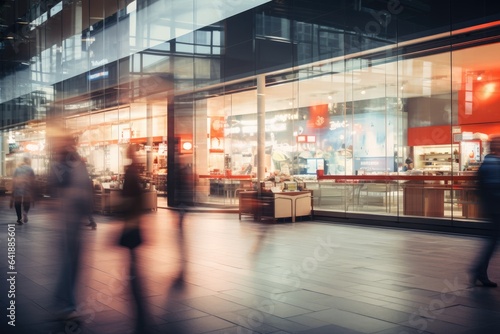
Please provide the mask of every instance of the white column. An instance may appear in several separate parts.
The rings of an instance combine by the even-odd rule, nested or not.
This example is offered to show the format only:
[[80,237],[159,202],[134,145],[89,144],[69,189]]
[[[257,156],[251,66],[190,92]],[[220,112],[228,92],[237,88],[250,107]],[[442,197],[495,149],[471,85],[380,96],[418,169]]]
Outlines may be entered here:
[[[265,75],[259,75],[257,78],[257,125],[258,130],[257,137],[257,174],[258,184],[260,185],[260,181],[264,180],[265,176]],[[260,192],[260,186],[258,188]]]

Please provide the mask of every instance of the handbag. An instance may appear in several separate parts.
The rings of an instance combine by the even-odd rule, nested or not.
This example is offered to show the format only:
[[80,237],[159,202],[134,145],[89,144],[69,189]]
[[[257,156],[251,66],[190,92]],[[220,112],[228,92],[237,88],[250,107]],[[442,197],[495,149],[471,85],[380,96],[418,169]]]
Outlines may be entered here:
[[126,248],[133,249],[140,245],[143,241],[142,234],[140,227],[140,217],[136,216],[132,216],[126,218],[124,222],[121,234],[118,241],[119,245]]
[[118,244],[123,247],[130,248],[128,249],[133,249],[139,246],[143,241],[142,237],[142,233],[139,227],[137,226],[138,227],[128,228],[124,227],[120,236]]

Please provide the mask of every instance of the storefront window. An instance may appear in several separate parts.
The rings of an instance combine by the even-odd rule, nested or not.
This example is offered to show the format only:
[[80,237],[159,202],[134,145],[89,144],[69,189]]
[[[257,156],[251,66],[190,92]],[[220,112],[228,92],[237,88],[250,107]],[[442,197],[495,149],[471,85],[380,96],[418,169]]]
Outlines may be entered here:
[[[265,157],[263,162],[267,175],[274,173],[291,175],[304,180],[315,180],[319,168],[326,175],[339,176],[374,175],[431,177],[472,175],[486,152],[485,145],[488,136],[497,132],[493,88],[497,79],[496,72],[483,66],[477,70],[470,70],[472,55],[478,52],[484,55],[493,54],[498,44],[475,48],[440,54],[373,64],[368,59],[353,59],[306,68],[282,75],[270,75],[265,89]],[[421,181],[430,199],[419,207],[412,205],[416,195],[406,186],[407,180],[392,182],[375,180],[370,183],[335,185],[339,179],[332,181],[311,182],[310,187],[321,195],[315,197],[316,209],[343,212],[353,212],[398,216],[426,216],[434,218],[474,219],[478,217],[477,203],[461,182],[458,187],[448,179],[427,181]],[[255,89],[242,92],[231,92],[206,99],[208,149],[197,153],[207,155],[208,164],[197,170],[200,175],[232,176],[233,180],[240,176],[250,175],[255,178],[257,161],[257,94]],[[205,201],[235,204],[234,189],[217,181],[200,181],[200,189],[206,193]],[[233,188],[242,186],[240,180]],[[294,79],[287,82],[287,76]]]

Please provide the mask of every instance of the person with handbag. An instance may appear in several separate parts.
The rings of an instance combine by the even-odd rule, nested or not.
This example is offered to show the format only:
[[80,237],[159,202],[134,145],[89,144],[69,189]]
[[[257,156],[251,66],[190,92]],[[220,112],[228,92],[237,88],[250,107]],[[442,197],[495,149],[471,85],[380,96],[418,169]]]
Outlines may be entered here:
[[118,244],[123,247],[128,248],[130,259],[129,271],[131,292],[135,303],[136,316],[135,323],[135,333],[147,333],[151,322],[148,318],[145,304],[143,296],[142,285],[140,279],[137,253],[136,248],[142,244],[141,218],[143,211],[143,191],[139,171],[139,167],[136,153],[137,149],[136,145],[128,145],[126,152],[126,157],[132,162],[126,167],[124,178],[122,192],[122,197],[124,212],[124,221]]

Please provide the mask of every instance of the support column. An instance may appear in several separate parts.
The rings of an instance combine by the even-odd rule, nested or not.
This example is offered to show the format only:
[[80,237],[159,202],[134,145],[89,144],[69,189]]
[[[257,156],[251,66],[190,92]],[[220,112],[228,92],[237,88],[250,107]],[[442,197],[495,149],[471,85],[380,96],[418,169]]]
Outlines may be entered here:
[[257,169],[258,189],[259,194],[261,190],[260,181],[263,181],[265,177],[265,75],[259,75],[257,78],[257,132]]
[[152,131],[153,133],[152,105],[148,103],[146,107],[147,111],[147,121],[146,119],[147,125],[147,132],[146,130],[147,144],[145,144],[151,148],[146,152],[146,171],[151,174],[152,174],[153,170],[153,142]]

